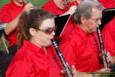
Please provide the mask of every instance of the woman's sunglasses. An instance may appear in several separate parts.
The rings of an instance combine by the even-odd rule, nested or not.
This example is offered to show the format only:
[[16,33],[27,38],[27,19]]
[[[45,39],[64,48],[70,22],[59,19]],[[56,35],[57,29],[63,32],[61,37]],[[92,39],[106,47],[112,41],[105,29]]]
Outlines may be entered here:
[[56,26],[54,27],[50,27],[44,30],[40,29],[39,30],[46,33],[47,34],[51,34],[51,33],[56,31]]

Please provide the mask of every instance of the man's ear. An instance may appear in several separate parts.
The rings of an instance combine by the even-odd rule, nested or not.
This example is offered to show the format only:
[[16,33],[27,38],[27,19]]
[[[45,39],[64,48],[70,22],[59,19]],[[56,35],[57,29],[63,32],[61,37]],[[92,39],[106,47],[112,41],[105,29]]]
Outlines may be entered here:
[[83,17],[81,17],[80,20],[81,24],[84,24],[86,21],[87,20]]
[[33,36],[35,35],[37,31],[35,30],[37,29],[31,28],[29,30],[30,35]]

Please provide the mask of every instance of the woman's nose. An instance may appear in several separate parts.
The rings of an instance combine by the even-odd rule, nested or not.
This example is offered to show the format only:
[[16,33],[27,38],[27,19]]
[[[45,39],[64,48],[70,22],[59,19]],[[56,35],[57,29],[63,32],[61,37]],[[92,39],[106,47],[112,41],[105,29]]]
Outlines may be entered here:
[[51,34],[54,36],[55,35],[55,31],[54,30]]

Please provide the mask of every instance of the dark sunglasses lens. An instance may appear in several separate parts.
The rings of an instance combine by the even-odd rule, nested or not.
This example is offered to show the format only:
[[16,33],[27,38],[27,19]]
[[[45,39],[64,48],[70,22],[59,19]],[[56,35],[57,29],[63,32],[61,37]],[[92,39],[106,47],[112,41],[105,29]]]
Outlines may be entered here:
[[54,31],[55,33],[56,27],[52,27],[54,28],[49,28],[44,31],[48,34],[50,34]]

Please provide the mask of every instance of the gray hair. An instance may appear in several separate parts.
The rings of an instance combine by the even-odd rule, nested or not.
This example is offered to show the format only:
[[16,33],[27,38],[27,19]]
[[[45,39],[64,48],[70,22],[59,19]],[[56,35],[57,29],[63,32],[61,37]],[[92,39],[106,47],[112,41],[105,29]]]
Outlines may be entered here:
[[85,18],[86,19],[87,19],[91,18],[92,8],[97,8],[99,10],[103,10],[104,8],[98,1],[92,0],[85,0],[81,2],[78,6],[75,12],[74,17],[74,18],[77,23],[81,23],[80,20],[81,16]]

